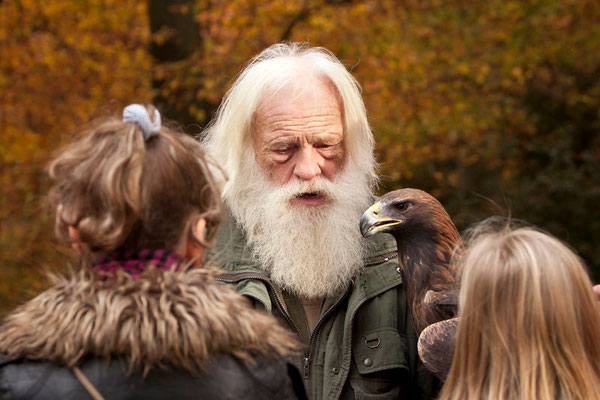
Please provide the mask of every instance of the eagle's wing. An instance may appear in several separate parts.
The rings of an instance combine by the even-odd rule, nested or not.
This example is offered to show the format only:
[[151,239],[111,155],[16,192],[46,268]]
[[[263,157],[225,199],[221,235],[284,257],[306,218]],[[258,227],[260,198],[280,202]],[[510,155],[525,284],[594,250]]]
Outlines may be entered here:
[[453,357],[456,340],[456,335],[458,324],[458,318],[447,319],[430,325],[424,329],[419,337],[418,344],[418,352],[420,357],[426,368],[443,381],[445,378],[451,366]]

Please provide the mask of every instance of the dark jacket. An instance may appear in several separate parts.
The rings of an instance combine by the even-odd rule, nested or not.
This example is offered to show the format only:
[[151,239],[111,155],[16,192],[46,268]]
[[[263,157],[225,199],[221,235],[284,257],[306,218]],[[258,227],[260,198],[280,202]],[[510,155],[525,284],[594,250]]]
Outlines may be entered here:
[[[290,374],[298,374],[294,367],[281,360],[259,356],[250,361],[241,359],[229,354],[222,353],[204,367],[204,371],[194,374],[170,369],[164,370],[153,370],[143,379],[139,373],[128,377],[126,367],[118,361],[114,361],[107,365],[106,360],[92,359],[84,361],[80,368],[89,380],[106,400],[157,399],[220,399],[227,400],[250,399],[295,399],[299,397],[294,391],[286,370],[290,368]],[[91,398],[87,391],[68,367],[44,361],[37,361],[19,359],[0,361],[0,399],[25,399],[48,400],[61,399],[70,400]]]
[[303,398],[302,385],[296,369],[285,361],[284,356],[294,350],[293,337],[271,317],[252,309],[246,300],[230,289],[214,282],[214,271],[203,269],[175,271],[161,271],[151,268],[136,279],[122,272],[110,279],[101,279],[94,273],[84,269],[67,278],[57,278],[53,287],[9,314],[0,328],[0,399],[79,399],[91,397],[68,365],[76,365],[105,399],[241,399],[290,399]]
[[229,217],[221,230],[215,252],[227,273],[219,277],[221,281],[231,284],[242,294],[251,299],[255,307],[273,314],[298,335],[304,345],[303,354],[289,359],[299,367],[310,399],[413,399],[434,398],[440,386],[439,381],[424,367],[417,354],[417,339],[408,310],[405,292],[397,260],[396,244],[392,237],[387,235],[377,235],[368,239],[368,252],[364,262],[365,267],[347,292],[326,298],[322,306],[320,318],[311,337],[305,337],[294,321],[292,309],[302,306],[274,285],[253,258],[241,228]]

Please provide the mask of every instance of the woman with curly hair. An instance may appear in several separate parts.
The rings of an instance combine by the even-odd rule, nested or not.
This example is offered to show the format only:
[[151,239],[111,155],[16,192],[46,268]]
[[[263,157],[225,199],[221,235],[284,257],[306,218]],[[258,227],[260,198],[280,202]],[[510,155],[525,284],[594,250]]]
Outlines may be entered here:
[[75,399],[84,398],[131,399],[138,398],[251,399],[296,398],[301,383],[295,389],[284,357],[294,351],[295,343],[291,335],[270,316],[256,311],[236,291],[215,282],[217,271],[201,264],[203,250],[212,243],[221,218],[219,195],[209,171],[201,145],[192,138],[161,125],[159,112],[152,106],[133,104],[124,109],[123,118],[112,117],[96,121],[82,129],[81,138],[60,151],[48,168],[54,184],[49,196],[56,213],[55,227],[58,237],[70,242],[80,255],[78,265],[69,275],[55,277],[52,287],[6,316],[0,329],[0,397],[8,399]]

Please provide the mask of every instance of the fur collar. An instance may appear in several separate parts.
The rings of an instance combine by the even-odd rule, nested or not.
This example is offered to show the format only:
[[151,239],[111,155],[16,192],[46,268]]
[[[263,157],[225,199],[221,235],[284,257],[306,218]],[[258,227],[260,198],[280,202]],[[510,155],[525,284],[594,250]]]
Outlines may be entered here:
[[152,368],[176,367],[193,372],[199,370],[215,353],[224,352],[246,357],[251,353],[269,355],[288,355],[297,346],[292,334],[278,324],[272,316],[252,309],[247,301],[231,288],[220,285],[214,279],[216,272],[210,269],[198,268],[176,271],[161,271],[151,267],[136,280],[124,272],[105,280],[85,267],[67,276],[54,276],[51,288],[7,315],[0,329],[0,353],[11,358],[24,357],[47,360],[71,366],[77,365],[87,354],[105,358],[120,357],[126,360],[130,370],[147,372]]

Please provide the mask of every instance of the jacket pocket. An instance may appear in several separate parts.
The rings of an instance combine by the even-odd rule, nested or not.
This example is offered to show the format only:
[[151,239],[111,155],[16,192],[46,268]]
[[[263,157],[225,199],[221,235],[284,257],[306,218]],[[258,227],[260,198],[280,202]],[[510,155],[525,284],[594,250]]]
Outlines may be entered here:
[[385,328],[358,335],[354,337],[352,346],[353,360],[358,373],[351,374],[350,383],[356,399],[365,400],[374,400],[395,399],[402,395],[408,373],[408,368],[406,356],[406,338],[402,337],[395,328]]

